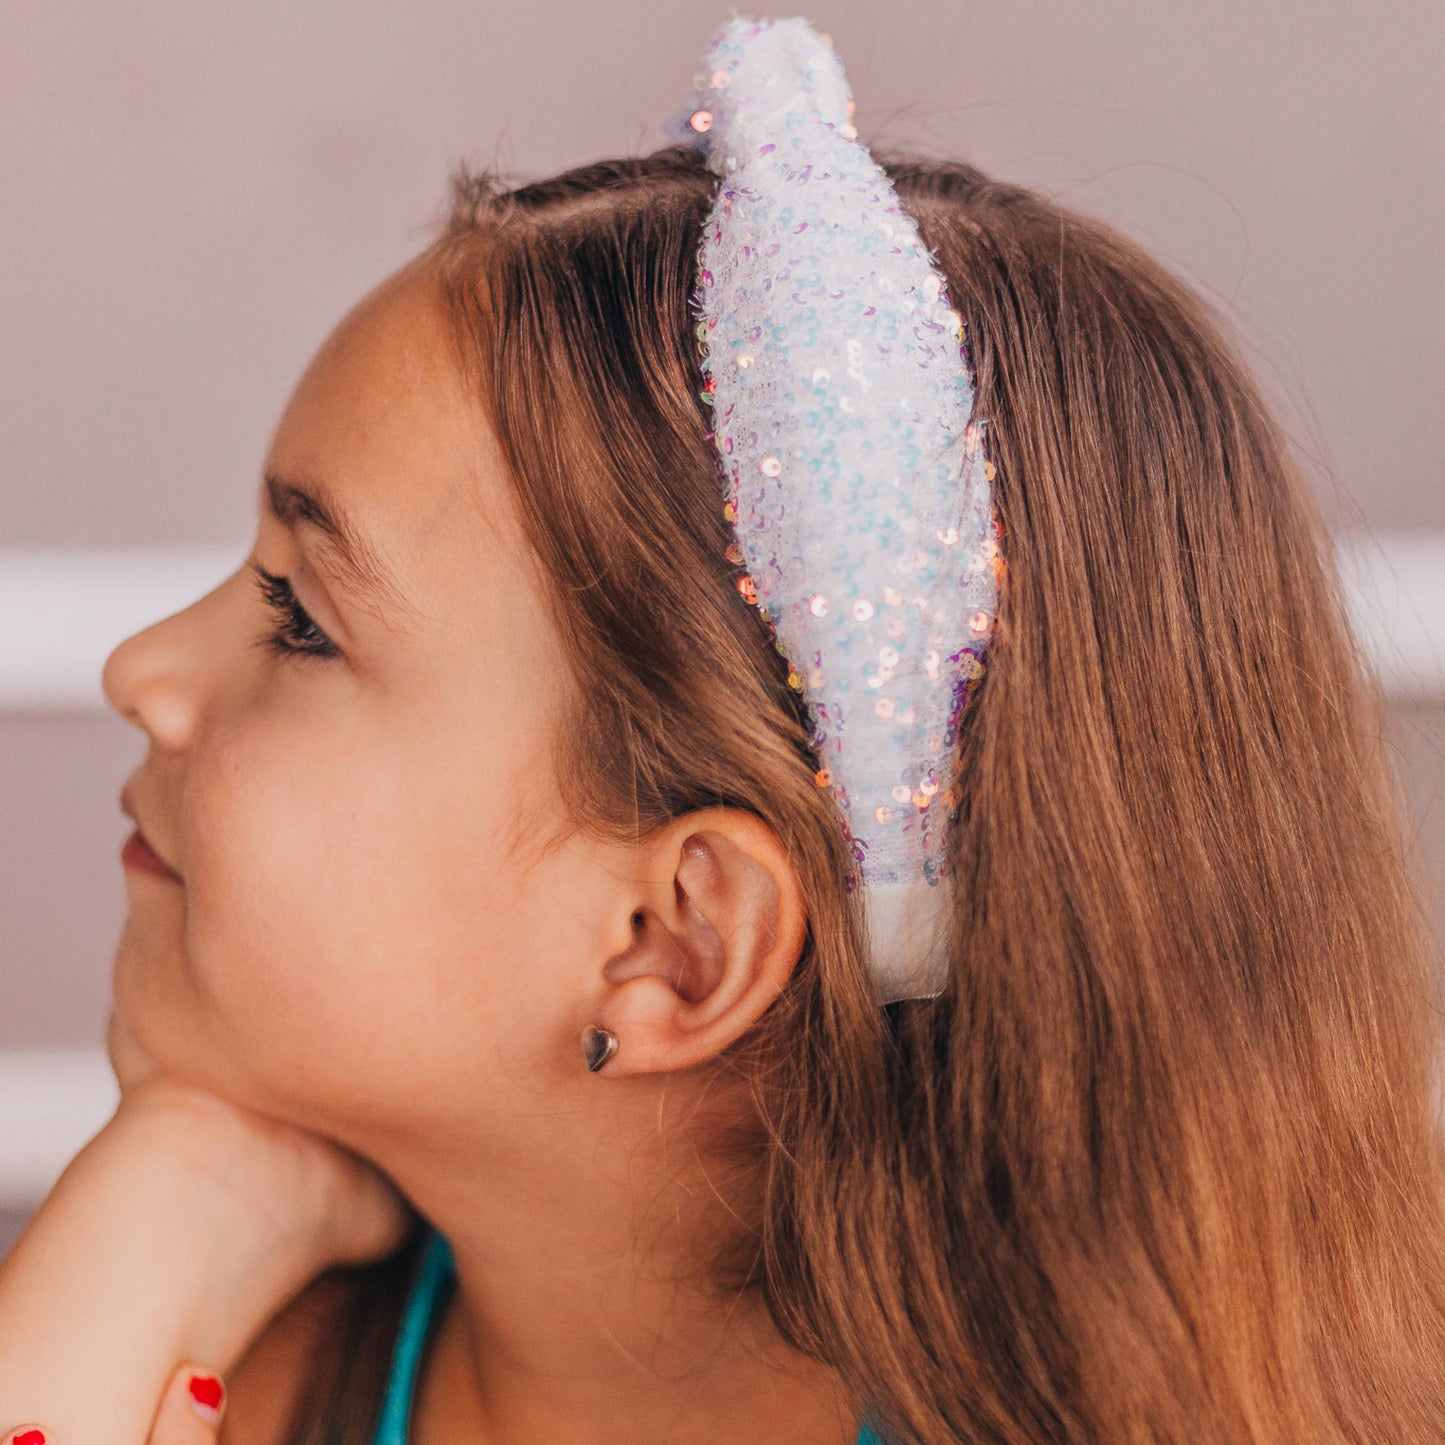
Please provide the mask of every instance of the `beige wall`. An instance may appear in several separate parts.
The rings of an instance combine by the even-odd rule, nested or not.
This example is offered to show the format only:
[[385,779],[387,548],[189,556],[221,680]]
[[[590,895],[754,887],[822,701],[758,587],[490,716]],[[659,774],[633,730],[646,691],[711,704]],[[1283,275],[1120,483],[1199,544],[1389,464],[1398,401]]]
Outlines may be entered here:
[[[452,163],[462,153],[529,173],[661,143],[660,124],[680,102],[721,4],[483,6],[455,0],[255,0],[250,4],[8,0],[0,23],[0,549],[109,544],[244,543],[253,525],[256,472],[279,409],[306,358],[345,308],[420,246]],[[1011,4],[819,4],[804,13],[832,34],[855,88],[862,139],[952,152],[1119,222],[1224,306],[1317,472],[1322,502],[1334,524],[1445,533],[1441,470],[1445,287],[1440,284],[1445,5],[1176,0],[1147,7],[1122,0],[1011,0]],[[115,797],[145,752],[141,735],[104,713],[9,711],[0,702],[0,1048],[99,1042],[110,953],[125,902],[116,851],[127,830]],[[1445,879],[1445,707],[1421,701],[1395,710],[1392,735],[1414,809],[1422,867]],[[0,630],[27,625],[13,607]]]

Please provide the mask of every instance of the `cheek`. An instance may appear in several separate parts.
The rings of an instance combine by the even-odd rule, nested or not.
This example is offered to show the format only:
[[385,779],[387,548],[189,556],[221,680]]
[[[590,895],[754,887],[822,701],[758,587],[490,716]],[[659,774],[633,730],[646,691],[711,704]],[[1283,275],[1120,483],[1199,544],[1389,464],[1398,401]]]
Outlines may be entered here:
[[295,730],[261,726],[220,738],[192,758],[186,788],[188,883],[187,955],[197,1007],[210,1016],[207,1031],[253,1095],[313,1117],[367,1112],[415,1091],[429,1056],[443,1077],[447,1060],[476,1050],[475,1028],[493,1008],[487,984],[501,976],[494,962],[510,952],[502,893],[484,850],[486,829],[449,827],[450,814],[470,802],[439,786],[433,752],[351,741],[340,747],[333,726],[323,746]]

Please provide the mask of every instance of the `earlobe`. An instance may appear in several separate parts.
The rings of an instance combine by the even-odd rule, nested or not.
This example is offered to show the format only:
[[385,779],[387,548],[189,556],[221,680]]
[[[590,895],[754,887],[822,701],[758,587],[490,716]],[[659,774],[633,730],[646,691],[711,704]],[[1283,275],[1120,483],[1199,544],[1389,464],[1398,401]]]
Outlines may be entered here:
[[643,846],[638,873],[659,880],[625,903],[634,916],[631,943],[606,961],[602,971],[602,993],[592,1013],[619,1042],[603,1061],[609,1077],[668,1072],[706,1062],[752,1027],[786,985],[806,939],[806,909],[797,875],[772,827],[741,809],[717,808],[685,815]]

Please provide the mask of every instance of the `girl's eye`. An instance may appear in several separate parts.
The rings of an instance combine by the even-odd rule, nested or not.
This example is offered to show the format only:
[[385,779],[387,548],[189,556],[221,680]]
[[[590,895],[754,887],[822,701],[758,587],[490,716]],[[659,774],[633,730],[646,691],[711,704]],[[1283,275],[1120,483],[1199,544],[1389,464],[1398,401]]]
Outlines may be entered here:
[[295,596],[288,579],[268,572],[253,559],[248,564],[257,579],[260,592],[275,616],[273,628],[255,639],[255,645],[276,655],[288,658],[298,657],[331,660],[341,657],[340,650],[308,614]]

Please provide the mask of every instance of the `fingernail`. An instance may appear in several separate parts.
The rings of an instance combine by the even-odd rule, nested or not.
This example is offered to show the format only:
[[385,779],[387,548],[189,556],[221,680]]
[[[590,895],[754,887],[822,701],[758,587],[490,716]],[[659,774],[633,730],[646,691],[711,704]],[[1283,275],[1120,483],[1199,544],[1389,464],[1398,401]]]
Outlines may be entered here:
[[210,1423],[219,1419],[224,1398],[224,1388],[219,1378],[206,1374],[193,1374],[189,1382],[189,1390],[195,1411]]
[[36,1429],[27,1429],[11,1438],[14,1445],[46,1445],[46,1437],[42,1430]]

